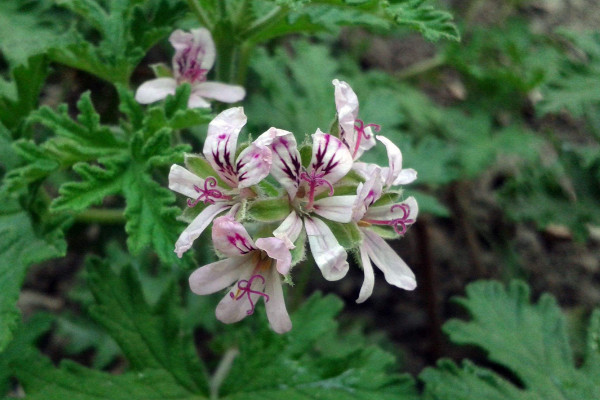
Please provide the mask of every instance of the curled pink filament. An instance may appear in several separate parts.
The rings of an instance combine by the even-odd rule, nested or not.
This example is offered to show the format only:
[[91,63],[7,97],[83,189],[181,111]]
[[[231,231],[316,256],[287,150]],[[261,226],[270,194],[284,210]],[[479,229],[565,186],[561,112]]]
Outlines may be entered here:
[[265,293],[251,289],[252,282],[257,278],[261,280],[263,285],[265,282],[265,278],[259,274],[251,276],[249,280],[239,280],[237,286],[238,284],[238,294],[236,295],[232,292],[229,293],[230,297],[235,300],[239,300],[246,294],[251,306],[251,309],[247,310],[247,315],[250,315],[254,313],[255,305],[251,298],[251,294],[257,294],[265,298],[265,302],[269,302],[269,296]]
[[402,217],[387,221],[385,220],[364,220],[366,222],[377,225],[387,225],[392,226],[397,234],[402,235],[406,234],[407,226],[415,223],[414,219],[409,219],[410,207],[406,204],[394,204],[390,209],[391,213],[392,212],[397,209],[401,209],[403,213]]
[[326,174],[325,172],[318,174],[314,170],[309,173],[303,171],[300,175],[300,179],[305,181],[309,183],[309,202],[306,209],[310,210],[312,208],[314,200],[314,196],[316,187],[324,185],[328,186],[329,192],[329,196],[332,196],[334,193],[334,189],[331,183],[322,177]]
[[356,119],[355,129],[357,133],[355,148],[353,150],[353,157],[355,157],[358,151],[360,145],[361,139],[364,137],[367,141],[372,137],[365,132],[366,128],[371,127],[377,132],[380,132],[381,126],[377,124],[370,124],[364,125],[363,121],[359,119]]
[[203,189],[195,185],[193,187],[196,192],[200,194],[198,198],[195,200],[188,199],[187,203],[189,207],[193,207],[201,201],[205,204],[214,204],[214,199],[226,199],[230,198],[217,189],[209,189],[217,186],[217,180],[211,176],[206,178]]

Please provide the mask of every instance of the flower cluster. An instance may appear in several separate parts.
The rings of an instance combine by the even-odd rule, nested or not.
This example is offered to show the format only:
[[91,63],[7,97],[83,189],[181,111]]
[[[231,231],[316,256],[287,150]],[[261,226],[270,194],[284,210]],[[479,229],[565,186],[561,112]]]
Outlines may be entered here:
[[[184,214],[195,216],[176,242],[175,251],[180,258],[191,247],[194,241],[213,222],[212,237],[214,248],[223,259],[197,269],[189,278],[192,291],[198,294],[208,294],[229,288],[228,292],[216,308],[216,318],[226,323],[236,322],[253,313],[257,301],[261,298],[265,301],[267,316],[272,329],[279,333],[291,330],[291,324],[283,297],[282,280],[291,281],[291,270],[303,257],[303,248],[307,238],[311,253],[324,278],[331,281],[342,279],[349,270],[348,251],[356,252],[365,274],[357,302],[363,302],[371,295],[374,285],[373,263],[382,271],[387,282],[409,291],[416,287],[415,275],[384,239],[405,235],[408,227],[415,222],[418,212],[417,202],[411,197],[401,201],[401,191],[394,187],[410,183],[416,179],[416,170],[402,168],[402,154],[399,148],[384,136],[375,136],[381,127],[358,120],[359,103],[356,94],[346,82],[333,80],[337,117],[337,136],[316,130],[309,145],[299,146],[293,133],[272,127],[238,153],[238,136],[247,120],[241,107],[228,109],[219,114],[209,125],[202,156],[186,154],[186,168],[173,164],[169,177],[169,188],[188,197],[189,210]],[[389,165],[383,166],[358,161],[364,152],[375,146],[378,141],[386,147]],[[344,227],[358,238],[345,248],[340,243],[336,227]],[[273,189],[276,181],[282,189]]]

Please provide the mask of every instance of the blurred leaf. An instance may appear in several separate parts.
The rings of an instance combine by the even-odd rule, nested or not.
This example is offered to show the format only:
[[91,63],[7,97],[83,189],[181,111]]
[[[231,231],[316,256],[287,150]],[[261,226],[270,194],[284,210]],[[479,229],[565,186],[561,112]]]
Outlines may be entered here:
[[464,400],[495,399],[502,400],[557,399],[588,400],[600,398],[600,356],[598,343],[600,311],[593,314],[589,334],[589,344],[585,364],[580,368],[576,368],[567,336],[564,318],[553,297],[546,294],[542,296],[537,304],[531,304],[528,286],[521,282],[512,282],[506,290],[500,283],[481,281],[468,285],[467,297],[457,300],[471,313],[472,321],[451,320],[443,327],[454,343],[476,345],[487,351],[489,359],[514,373],[521,386],[517,386],[489,369],[478,367],[466,360],[461,368],[448,360],[439,361],[437,368],[428,368],[420,375],[426,386],[425,393],[427,399],[457,399]]
[[40,223],[33,220],[31,215],[27,211],[23,210],[17,202],[4,196],[0,196],[2,207],[0,211],[0,268],[0,318],[0,352],[10,340],[17,325],[19,317],[19,312],[16,305],[21,286],[29,266],[50,259],[63,256],[66,252],[66,245],[60,229],[53,229],[49,230]]

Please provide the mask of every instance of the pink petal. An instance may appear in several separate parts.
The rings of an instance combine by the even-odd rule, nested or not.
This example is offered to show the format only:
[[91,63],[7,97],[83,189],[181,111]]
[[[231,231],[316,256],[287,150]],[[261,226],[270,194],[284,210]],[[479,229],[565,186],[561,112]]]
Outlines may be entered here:
[[207,71],[211,69],[214,63],[216,52],[214,42],[210,33],[206,28],[199,28],[190,31],[190,33],[178,29],[171,34],[169,40],[176,51],[173,60],[173,69],[177,76],[185,75],[183,69],[193,67],[192,63],[196,63],[197,67]]
[[[217,319],[224,323],[228,324],[237,322],[243,319],[249,315],[249,311],[253,310],[252,304],[256,305],[261,296],[256,292],[264,293],[265,289],[265,285],[270,277],[261,275],[265,281],[258,278],[252,279],[253,273],[254,265],[249,264],[247,267],[243,268],[239,280],[219,303],[216,308],[215,312]],[[241,291],[240,286],[245,288],[245,282],[252,280],[250,288],[251,292],[245,292]]]
[[341,279],[345,276],[349,268],[347,260],[347,254],[343,247],[339,245],[338,241],[329,228],[324,222],[316,218],[305,217],[304,220],[305,227],[309,242],[312,255],[326,280],[333,281]]
[[374,285],[374,272],[372,266],[365,247],[362,243],[359,247],[361,262],[363,268],[364,274],[364,280],[359,293],[356,303],[362,303],[368,299],[371,295],[373,291]]
[[367,251],[368,256],[373,262],[384,274],[386,281],[391,284],[400,288],[413,291],[416,287],[416,280],[414,274],[407,265],[382,238],[375,233],[367,229],[362,229],[364,236],[363,246]]
[[195,189],[194,186],[201,189],[217,190],[222,193],[226,190],[217,186],[212,186],[204,181],[206,180],[199,177],[185,168],[175,164],[170,168],[169,179],[169,189],[184,195],[195,200],[200,196],[200,192]]
[[188,251],[191,247],[195,239],[199,237],[204,230],[212,221],[217,215],[231,207],[231,205],[226,203],[218,203],[208,206],[200,213],[182,233],[177,240],[175,244],[175,251],[180,259],[184,252]]
[[359,221],[365,214],[371,205],[381,197],[383,188],[381,178],[381,169],[377,166],[373,164],[369,164],[370,173],[364,183],[360,183],[357,188],[356,202],[353,206],[352,215],[351,217],[354,222]]
[[234,189],[238,185],[236,169],[234,164],[237,141],[239,133],[248,120],[241,106],[225,110],[215,117],[209,124],[207,136],[203,150],[203,154],[215,170],[224,181]]
[[229,257],[245,255],[257,249],[256,245],[242,224],[238,222],[232,217],[228,215],[215,219],[212,231],[212,239],[214,248],[221,253]]
[[314,201],[314,212],[322,217],[332,221],[347,223],[351,221],[353,208],[357,197],[356,195],[346,195],[342,196],[337,196],[327,197]]
[[302,221],[295,211],[292,211],[280,225],[273,233],[274,236],[284,241],[288,249],[294,249],[295,247],[294,243],[299,236],[302,230]]
[[[338,139],[328,134],[323,133],[319,128],[313,136],[313,151],[312,158],[309,169],[309,173],[314,173],[321,178],[326,180],[332,185],[345,176],[351,168],[353,163],[352,157],[347,147]],[[320,185],[317,191],[322,191],[327,189],[327,185]]]
[[292,256],[284,241],[275,237],[270,237],[268,238],[261,238],[256,240],[256,246],[260,249],[265,251],[270,258],[276,260],[276,270],[283,275],[287,274],[291,267]]
[[193,92],[192,92],[188,100],[188,108],[210,108],[210,103],[200,96]]
[[[369,208],[365,215],[365,219],[385,221],[391,221],[397,219],[402,219],[413,221],[407,224],[407,226],[415,222],[417,218],[419,209],[415,198],[411,196],[404,201],[400,203],[389,205],[373,207]],[[408,215],[404,218],[404,210],[397,205],[405,205],[409,211]]]
[[227,103],[234,103],[243,100],[246,94],[245,90],[242,86],[233,85],[217,82],[203,82],[198,84],[193,88],[192,93],[195,95],[216,100]]
[[272,153],[269,147],[253,143],[241,152],[237,159],[236,164],[238,188],[242,188],[249,187],[258,183],[269,175],[272,162]]
[[346,82],[335,79],[332,82],[335,88],[334,93],[336,107],[340,129],[340,138],[348,147],[351,151],[355,148],[356,140],[355,121],[358,116],[359,102],[355,93],[349,85]]
[[135,100],[141,104],[149,104],[164,99],[170,94],[174,94],[177,86],[175,79],[171,78],[158,78],[143,83],[137,90],[135,96]]
[[233,257],[222,260],[206,265],[195,270],[189,277],[189,284],[191,289],[195,294],[202,295],[210,294],[224,289],[239,279],[245,265],[251,260],[247,257]]
[[281,334],[287,332],[292,329],[292,324],[289,315],[287,311],[283,294],[282,286],[280,277],[277,271],[273,268],[271,268],[266,282],[265,293],[269,296],[269,300],[265,304],[266,312],[270,325],[275,332]]
[[290,132],[278,130],[277,135],[272,138],[271,149],[273,153],[273,157],[271,169],[271,175],[287,190],[290,199],[295,198],[299,185],[301,169],[302,167],[300,153],[299,153],[294,135]]
[[392,185],[396,186],[399,185],[404,185],[409,184],[413,182],[417,179],[417,171],[411,168],[407,168],[409,169],[402,169],[396,178]]

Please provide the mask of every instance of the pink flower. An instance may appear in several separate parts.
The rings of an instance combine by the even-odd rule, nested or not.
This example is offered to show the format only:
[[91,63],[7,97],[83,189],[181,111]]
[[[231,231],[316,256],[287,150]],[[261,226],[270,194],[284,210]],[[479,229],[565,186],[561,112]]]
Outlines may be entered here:
[[169,40],[176,51],[172,61],[174,78],[161,77],[143,83],[138,89],[135,96],[136,101],[142,104],[149,104],[164,99],[169,95],[175,93],[177,86],[186,83],[190,83],[192,88],[188,103],[188,108],[210,108],[210,103],[204,98],[213,99],[228,103],[236,103],[245,97],[244,87],[216,82],[207,81],[207,74],[214,64],[215,56],[215,46],[210,32],[206,28],[193,29],[188,33],[178,29],[172,33]]
[[368,179],[357,187],[357,195],[351,219],[356,222],[362,236],[363,240],[359,247],[360,256],[365,276],[358,298],[356,303],[361,303],[368,299],[372,293],[374,285],[374,273],[371,261],[383,272],[387,282],[402,289],[411,290],[416,288],[415,276],[408,266],[394,251],[377,232],[374,228],[384,226],[392,227],[397,234],[402,235],[406,232],[407,228],[415,222],[418,214],[418,204],[414,198],[410,197],[403,202],[390,205],[372,206],[382,196],[384,182],[381,178],[382,170],[374,165],[370,165]]
[[[347,223],[351,220],[352,208],[356,196],[334,196],[334,184],[346,175],[352,166],[352,157],[347,147],[338,139],[319,130],[313,135],[313,149],[311,162],[307,168],[303,167],[294,135],[290,132],[279,130],[275,131],[271,130],[257,138],[257,142],[268,141],[273,153],[273,162],[270,173],[287,191],[293,210],[274,235],[289,244],[294,242],[300,232],[303,220],[312,254],[325,279],[334,281],[343,278],[348,271],[347,254],[325,222],[313,215],[314,214],[333,221]],[[316,200],[317,195],[325,192],[329,195]]]
[[335,79],[332,82],[335,87],[334,93],[340,133],[339,135],[342,142],[347,146],[351,153],[353,161],[357,159],[367,150],[371,148],[376,144],[372,130],[379,131],[381,126],[374,124],[369,124],[365,125],[363,121],[358,118],[359,104],[357,96],[350,86],[346,82]]
[[175,245],[175,251],[180,258],[186,250],[190,249],[194,241],[212,221],[216,216],[227,210],[244,199],[255,195],[250,187],[258,183],[268,175],[271,167],[272,155],[268,140],[261,143],[254,142],[235,157],[239,133],[245,124],[247,120],[242,107],[228,109],[220,113],[209,125],[203,152],[206,159],[214,169],[215,173],[224,183],[224,187],[219,186],[215,176],[201,177],[178,165],[172,165],[169,177],[169,188],[188,197],[188,204],[191,208],[200,202],[207,204],[206,208],[195,218],[179,237]]
[[227,215],[216,219],[213,224],[212,237],[215,249],[228,258],[203,266],[192,273],[189,279],[190,288],[195,293],[201,295],[214,293],[228,287],[236,282],[216,308],[216,318],[227,324],[237,322],[254,313],[256,302],[261,298],[264,300],[268,319],[273,330],[278,333],[284,333],[293,328],[285,305],[280,275],[288,274],[291,264],[291,255],[283,240],[273,237],[260,239],[253,241],[243,225]]

